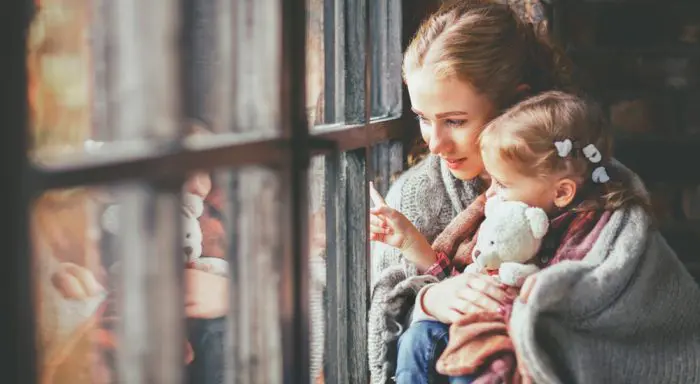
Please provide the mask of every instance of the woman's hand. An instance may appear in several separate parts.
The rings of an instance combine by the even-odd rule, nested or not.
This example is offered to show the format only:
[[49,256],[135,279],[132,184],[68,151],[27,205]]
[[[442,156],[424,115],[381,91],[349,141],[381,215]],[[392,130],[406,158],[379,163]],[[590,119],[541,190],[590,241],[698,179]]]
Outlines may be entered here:
[[55,288],[67,299],[84,300],[95,296],[105,291],[103,287],[98,281],[93,273],[89,269],[70,262],[64,262],[59,265],[58,270],[52,275],[51,280]]
[[479,273],[466,272],[460,275],[442,281],[430,287],[425,291],[422,304],[425,312],[440,321],[447,324],[453,323],[461,316],[468,313],[489,312],[504,312],[504,304],[512,303],[517,296],[517,289],[510,287],[504,286],[491,276]]
[[527,277],[520,291],[518,299],[524,303],[527,303],[536,283],[537,277],[537,272]]
[[211,319],[225,316],[228,312],[229,306],[229,281],[227,278],[195,269],[187,269],[184,271],[185,289],[185,313],[188,318],[200,318]]
[[388,206],[380,194],[370,182],[370,197],[375,206],[370,209],[370,240],[381,242],[401,250],[405,258],[418,266],[420,270],[426,269],[436,261],[435,253],[426,239],[413,224],[400,212]]

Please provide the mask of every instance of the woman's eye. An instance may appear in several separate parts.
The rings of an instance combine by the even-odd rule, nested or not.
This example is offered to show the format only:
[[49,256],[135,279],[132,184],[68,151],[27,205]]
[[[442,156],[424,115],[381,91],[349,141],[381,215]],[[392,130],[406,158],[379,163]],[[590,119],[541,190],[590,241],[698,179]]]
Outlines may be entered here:
[[415,117],[418,122],[422,124],[427,123],[429,123],[429,121],[422,116],[418,115],[415,116]]
[[448,126],[453,127],[459,127],[463,126],[466,122],[466,120],[458,120],[452,119],[448,119],[445,121]]

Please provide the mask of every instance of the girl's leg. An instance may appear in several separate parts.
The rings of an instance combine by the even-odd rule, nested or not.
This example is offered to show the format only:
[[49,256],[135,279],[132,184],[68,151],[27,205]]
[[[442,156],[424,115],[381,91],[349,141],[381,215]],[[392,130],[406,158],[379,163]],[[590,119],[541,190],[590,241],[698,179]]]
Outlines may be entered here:
[[437,360],[447,344],[449,329],[449,325],[434,321],[420,321],[411,325],[400,337],[398,343],[398,353],[395,379],[397,384],[425,384],[437,382],[444,382],[447,380],[435,371],[435,365]]
[[211,319],[188,319],[188,339],[192,346],[194,353],[194,359],[187,368],[189,379],[187,384],[224,384],[224,375],[225,363],[224,342],[227,330],[225,317]]

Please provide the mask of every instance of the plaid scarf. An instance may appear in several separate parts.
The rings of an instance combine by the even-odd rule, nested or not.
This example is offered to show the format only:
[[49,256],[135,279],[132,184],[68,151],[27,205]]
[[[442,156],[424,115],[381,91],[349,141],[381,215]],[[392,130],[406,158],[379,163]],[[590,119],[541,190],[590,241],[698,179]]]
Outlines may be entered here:
[[[451,325],[448,345],[435,366],[439,372],[448,376],[479,375],[474,383],[520,383],[524,381],[517,372],[515,350],[509,336],[507,326],[512,306],[507,304],[505,314],[487,313],[467,314]],[[589,252],[611,215],[611,211],[568,209],[551,220],[549,230],[534,262],[542,268],[555,264],[564,260],[580,260]],[[472,259],[465,253],[472,249],[479,230],[473,228],[483,220],[483,208],[485,200],[480,197],[454,220],[434,243],[439,255],[438,262],[426,273],[433,273],[440,277],[458,274]],[[460,233],[459,228],[473,234],[470,239],[468,233]]]

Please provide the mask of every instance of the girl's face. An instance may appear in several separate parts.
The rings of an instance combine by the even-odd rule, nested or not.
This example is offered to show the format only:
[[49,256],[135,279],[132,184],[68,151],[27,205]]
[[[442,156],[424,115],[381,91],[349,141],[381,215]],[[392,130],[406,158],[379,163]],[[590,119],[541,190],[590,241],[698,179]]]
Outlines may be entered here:
[[479,93],[469,84],[454,78],[437,79],[430,68],[422,68],[406,75],[406,81],[412,105],[412,109],[416,114],[420,123],[421,133],[432,154],[440,156],[447,165],[454,176],[462,180],[470,180],[480,175],[484,169],[477,139],[483,127],[495,116],[496,108],[489,99]]
[[549,214],[555,213],[557,209],[565,207],[574,199],[577,189],[576,183],[572,179],[558,175],[554,175],[546,177],[530,177],[520,173],[501,158],[496,150],[482,151],[484,167],[491,180],[491,185],[486,193],[487,197],[497,196],[503,200],[512,201],[520,201],[534,207],[539,207]]

